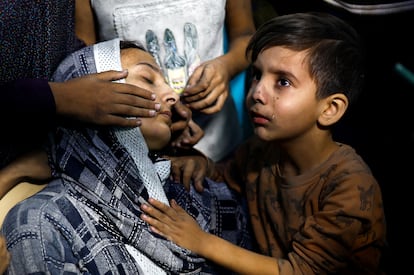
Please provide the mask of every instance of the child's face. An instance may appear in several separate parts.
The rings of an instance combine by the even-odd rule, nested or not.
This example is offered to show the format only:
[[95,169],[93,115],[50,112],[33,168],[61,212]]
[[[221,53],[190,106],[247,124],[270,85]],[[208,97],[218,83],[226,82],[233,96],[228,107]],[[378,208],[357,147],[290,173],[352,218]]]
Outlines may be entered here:
[[317,120],[322,103],[316,99],[316,84],[309,73],[308,64],[306,57],[307,51],[298,52],[279,46],[275,46],[261,52],[253,65],[253,81],[246,100],[247,107],[249,111],[251,119],[254,125],[255,134],[265,141],[276,140],[283,141],[296,140],[306,135],[312,134],[312,130],[317,126]]
[[130,48],[121,50],[121,61],[123,69],[128,69],[128,77],[126,78],[126,82],[135,85],[153,92],[157,95],[155,101],[161,104],[161,108],[155,117],[147,118],[142,118],[142,124],[140,128],[150,150],[159,150],[166,146],[170,140],[171,136],[171,132],[170,128],[171,124],[172,113],[171,109],[179,99],[179,97],[167,83],[159,67],[152,56],[147,52],[134,48]]

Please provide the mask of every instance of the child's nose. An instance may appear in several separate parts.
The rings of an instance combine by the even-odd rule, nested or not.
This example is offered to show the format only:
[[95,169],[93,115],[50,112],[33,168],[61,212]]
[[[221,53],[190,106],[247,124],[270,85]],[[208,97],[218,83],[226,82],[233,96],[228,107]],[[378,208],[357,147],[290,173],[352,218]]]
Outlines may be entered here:
[[251,96],[254,102],[264,102],[264,93],[263,88],[264,88],[260,81],[256,81],[258,82],[253,83],[251,87]]

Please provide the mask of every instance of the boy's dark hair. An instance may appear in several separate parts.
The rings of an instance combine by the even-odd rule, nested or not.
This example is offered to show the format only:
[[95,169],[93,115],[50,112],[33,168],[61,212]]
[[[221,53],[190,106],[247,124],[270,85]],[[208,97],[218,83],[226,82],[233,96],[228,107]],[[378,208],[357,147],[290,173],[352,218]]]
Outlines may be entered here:
[[316,94],[317,98],[324,98],[332,94],[340,92],[346,95],[350,105],[355,101],[362,86],[364,65],[363,51],[360,39],[356,31],[346,22],[332,15],[323,13],[312,12],[308,13],[300,13],[278,16],[261,25],[251,39],[246,50],[246,56],[251,57],[251,62],[255,62],[260,52],[274,46],[282,46],[297,51],[308,50],[309,72],[316,82],[318,89]]

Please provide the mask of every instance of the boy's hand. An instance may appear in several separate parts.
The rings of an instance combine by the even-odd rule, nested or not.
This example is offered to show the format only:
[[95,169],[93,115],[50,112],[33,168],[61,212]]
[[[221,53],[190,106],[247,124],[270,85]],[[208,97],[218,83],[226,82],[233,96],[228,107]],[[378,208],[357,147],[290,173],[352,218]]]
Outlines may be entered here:
[[163,203],[151,198],[147,201],[151,204],[142,204],[141,209],[147,214],[142,214],[141,218],[151,226],[151,230],[156,233],[175,243],[180,246],[184,247],[196,253],[200,250],[198,248],[201,244],[202,234],[205,233],[194,219],[183,209],[177,204],[175,200],[170,200],[171,208]]

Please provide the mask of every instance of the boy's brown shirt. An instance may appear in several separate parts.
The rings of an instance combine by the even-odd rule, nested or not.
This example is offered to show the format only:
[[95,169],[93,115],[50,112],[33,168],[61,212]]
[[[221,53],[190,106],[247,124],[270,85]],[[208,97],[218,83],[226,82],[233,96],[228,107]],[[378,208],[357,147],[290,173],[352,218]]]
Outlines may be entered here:
[[381,249],[385,244],[385,219],[380,188],[369,168],[361,158],[349,145],[341,144],[339,149],[330,156],[328,160],[315,169],[297,176],[282,178],[275,172],[278,155],[277,148],[254,137],[237,150],[235,157],[227,163],[220,173],[231,187],[245,194],[247,201],[253,231],[261,253],[290,261],[289,263],[280,261],[280,274],[306,274],[339,272],[341,274],[380,274],[378,269],[381,255]]

